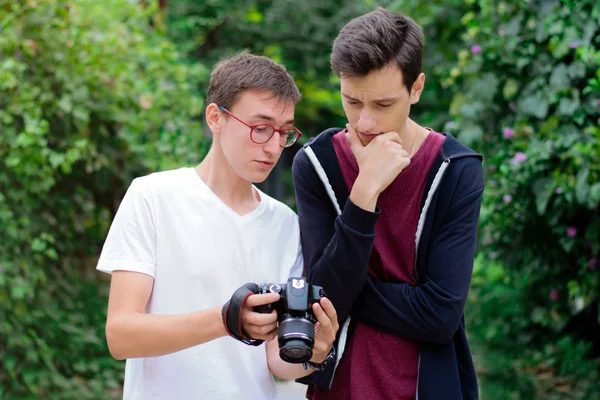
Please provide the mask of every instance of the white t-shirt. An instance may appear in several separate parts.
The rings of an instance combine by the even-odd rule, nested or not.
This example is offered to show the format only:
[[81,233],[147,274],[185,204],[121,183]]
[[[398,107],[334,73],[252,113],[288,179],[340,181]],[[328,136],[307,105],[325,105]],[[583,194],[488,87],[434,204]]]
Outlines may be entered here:
[[[303,266],[297,217],[289,207],[259,191],[261,200],[258,208],[243,216],[238,215],[222,202],[199,177],[193,168],[183,168],[162,172],[135,179],[129,188],[112,223],[96,269],[109,273],[115,270],[137,271],[154,277],[154,284],[147,308],[149,314],[180,314],[198,311],[224,304],[236,289],[247,282],[286,282],[289,276],[301,276]],[[265,344],[255,347],[246,345],[230,337],[222,338],[171,354],[159,357],[128,359],[126,363],[124,400],[175,399],[277,399],[277,390],[267,365]]]

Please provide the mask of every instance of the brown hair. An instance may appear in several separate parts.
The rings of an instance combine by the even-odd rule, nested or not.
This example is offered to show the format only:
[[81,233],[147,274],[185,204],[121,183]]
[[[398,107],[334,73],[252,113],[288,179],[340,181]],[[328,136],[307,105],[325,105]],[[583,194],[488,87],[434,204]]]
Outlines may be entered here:
[[331,57],[331,66],[334,73],[341,77],[365,76],[370,72],[381,68],[393,61],[397,64],[404,78],[404,83],[410,93],[413,84],[421,72],[424,41],[423,33],[421,27],[410,18],[399,13],[394,13],[381,7],[374,11],[353,19],[343,27],[334,42]]
[[300,100],[301,95],[293,79],[283,66],[276,63],[267,57],[254,55],[247,52],[243,52],[235,56],[218,62],[210,75],[206,104],[215,103],[226,108],[230,108],[241,94],[247,90],[268,91],[272,93],[274,97],[285,100],[292,100],[295,104]]

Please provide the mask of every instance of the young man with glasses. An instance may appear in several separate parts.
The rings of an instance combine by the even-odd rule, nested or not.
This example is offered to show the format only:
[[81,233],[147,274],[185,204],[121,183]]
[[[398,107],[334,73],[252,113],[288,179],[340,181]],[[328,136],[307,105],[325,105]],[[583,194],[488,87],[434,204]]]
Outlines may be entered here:
[[301,134],[294,126],[294,109],[300,95],[292,78],[283,67],[266,58],[244,53],[217,64],[211,75],[207,97],[206,122],[213,135],[212,145],[206,158],[195,168],[183,168],[151,174],[134,180],[128,190],[112,224],[96,269],[112,274],[106,329],[107,342],[112,355],[118,359],[127,359],[125,376],[124,399],[230,399],[234,398],[277,399],[272,373],[285,380],[306,376],[332,357],[330,351],[338,328],[336,314],[331,302],[325,298],[312,306],[317,322],[313,356],[306,365],[285,363],[279,356],[276,313],[264,314],[253,311],[254,307],[278,301],[279,294],[257,294],[257,285],[245,283],[286,282],[289,276],[301,276],[303,265],[297,217],[288,207],[258,190],[252,183],[265,180],[285,148],[294,144]]
[[293,170],[305,263],[310,281],[325,287],[343,323],[336,346],[340,362],[304,379],[311,385],[308,397],[313,400],[384,399],[457,400],[478,398],[477,381],[465,332],[463,312],[472,273],[478,220],[484,184],[481,156],[452,137],[421,126],[409,117],[411,106],[417,103],[424,87],[425,77],[421,70],[423,35],[420,27],[408,17],[381,9],[349,21],[334,41],[331,56],[331,68],[340,78],[343,107],[348,120],[346,129],[328,129],[307,143],[294,159]]

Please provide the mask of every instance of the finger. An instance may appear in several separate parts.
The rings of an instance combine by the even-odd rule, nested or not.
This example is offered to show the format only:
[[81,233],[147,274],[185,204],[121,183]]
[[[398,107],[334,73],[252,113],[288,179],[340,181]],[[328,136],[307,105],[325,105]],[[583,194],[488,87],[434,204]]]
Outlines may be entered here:
[[319,303],[315,303],[314,305],[313,303],[313,311],[318,321],[318,322],[323,329],[329,329],[329,331],[332,327],[332,322],[327,314],[323,309]]
[[408,152],[403,148],[398,146],[397,148],[393,149],[392,149],[397,156],[403,158],[409,159],[410,158]]
[[277,313],[274,311],[268,314],[259,313],[247,310],[249,311],[242,313],[242,320],[248,324],[259,325],[265,325],[275,323],[277,320]]
[[279,299],[279,293],[268,293],[266,294],[255,294],[249,296],[245,303],[248,307],[252,307],[269,304],[275,302]]
[[271,335],[277,332],[277,324],[259,325],[248,324],[244,327],[247,333],[252,337],[259,337],[263,338]]
[[359,151],[363,146],[357,133],[350,124],[346,124],[347,137],[352,151],[354,152]]
[[332,323],[332,325],[337,332],[338,326],[339,328],[338,322],[337,313],[333,304],[328,298],[324,297],[320,300],[320,305],[323,310],[326,314],[329,319]]
[[390,131],[379,135],[373,140],[384,141],[389,141],[397,143],[402,146],[402,141],[398,133],[394,131]]

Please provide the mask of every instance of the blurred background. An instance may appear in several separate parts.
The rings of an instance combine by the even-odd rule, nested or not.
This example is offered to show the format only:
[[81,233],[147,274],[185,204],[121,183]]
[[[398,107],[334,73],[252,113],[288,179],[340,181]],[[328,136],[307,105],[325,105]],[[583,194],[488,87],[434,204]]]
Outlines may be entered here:
[[[204,101],[210,70],[218,59],[248,49],[286,65],[304,96],[295,113],[304,140],[329,127],[345,125],[337,79],[329,72],[330,45],[343,24],[378,5],[406,13],[422,25],[427,39],[424,60],[427,88],[411,116],[423,125],[452,133],[485,156],[486,185],[480,223],[479,242],[466,319],[484,399],[600,399],[600,215],[600,3],[594,0],[447,0],[443,1],[293,0],[0,0],[0,399],[119,399],[125,363],[111,359],[104,339],[108,278],[95,271],[95,264],[114,213],[132,178],[155,171],[198,164],[210,145],[210,135],[203,122]],[[276,170],[261,188],[294,208],[293,188],[289,169],[296,147],[286,151]]]

